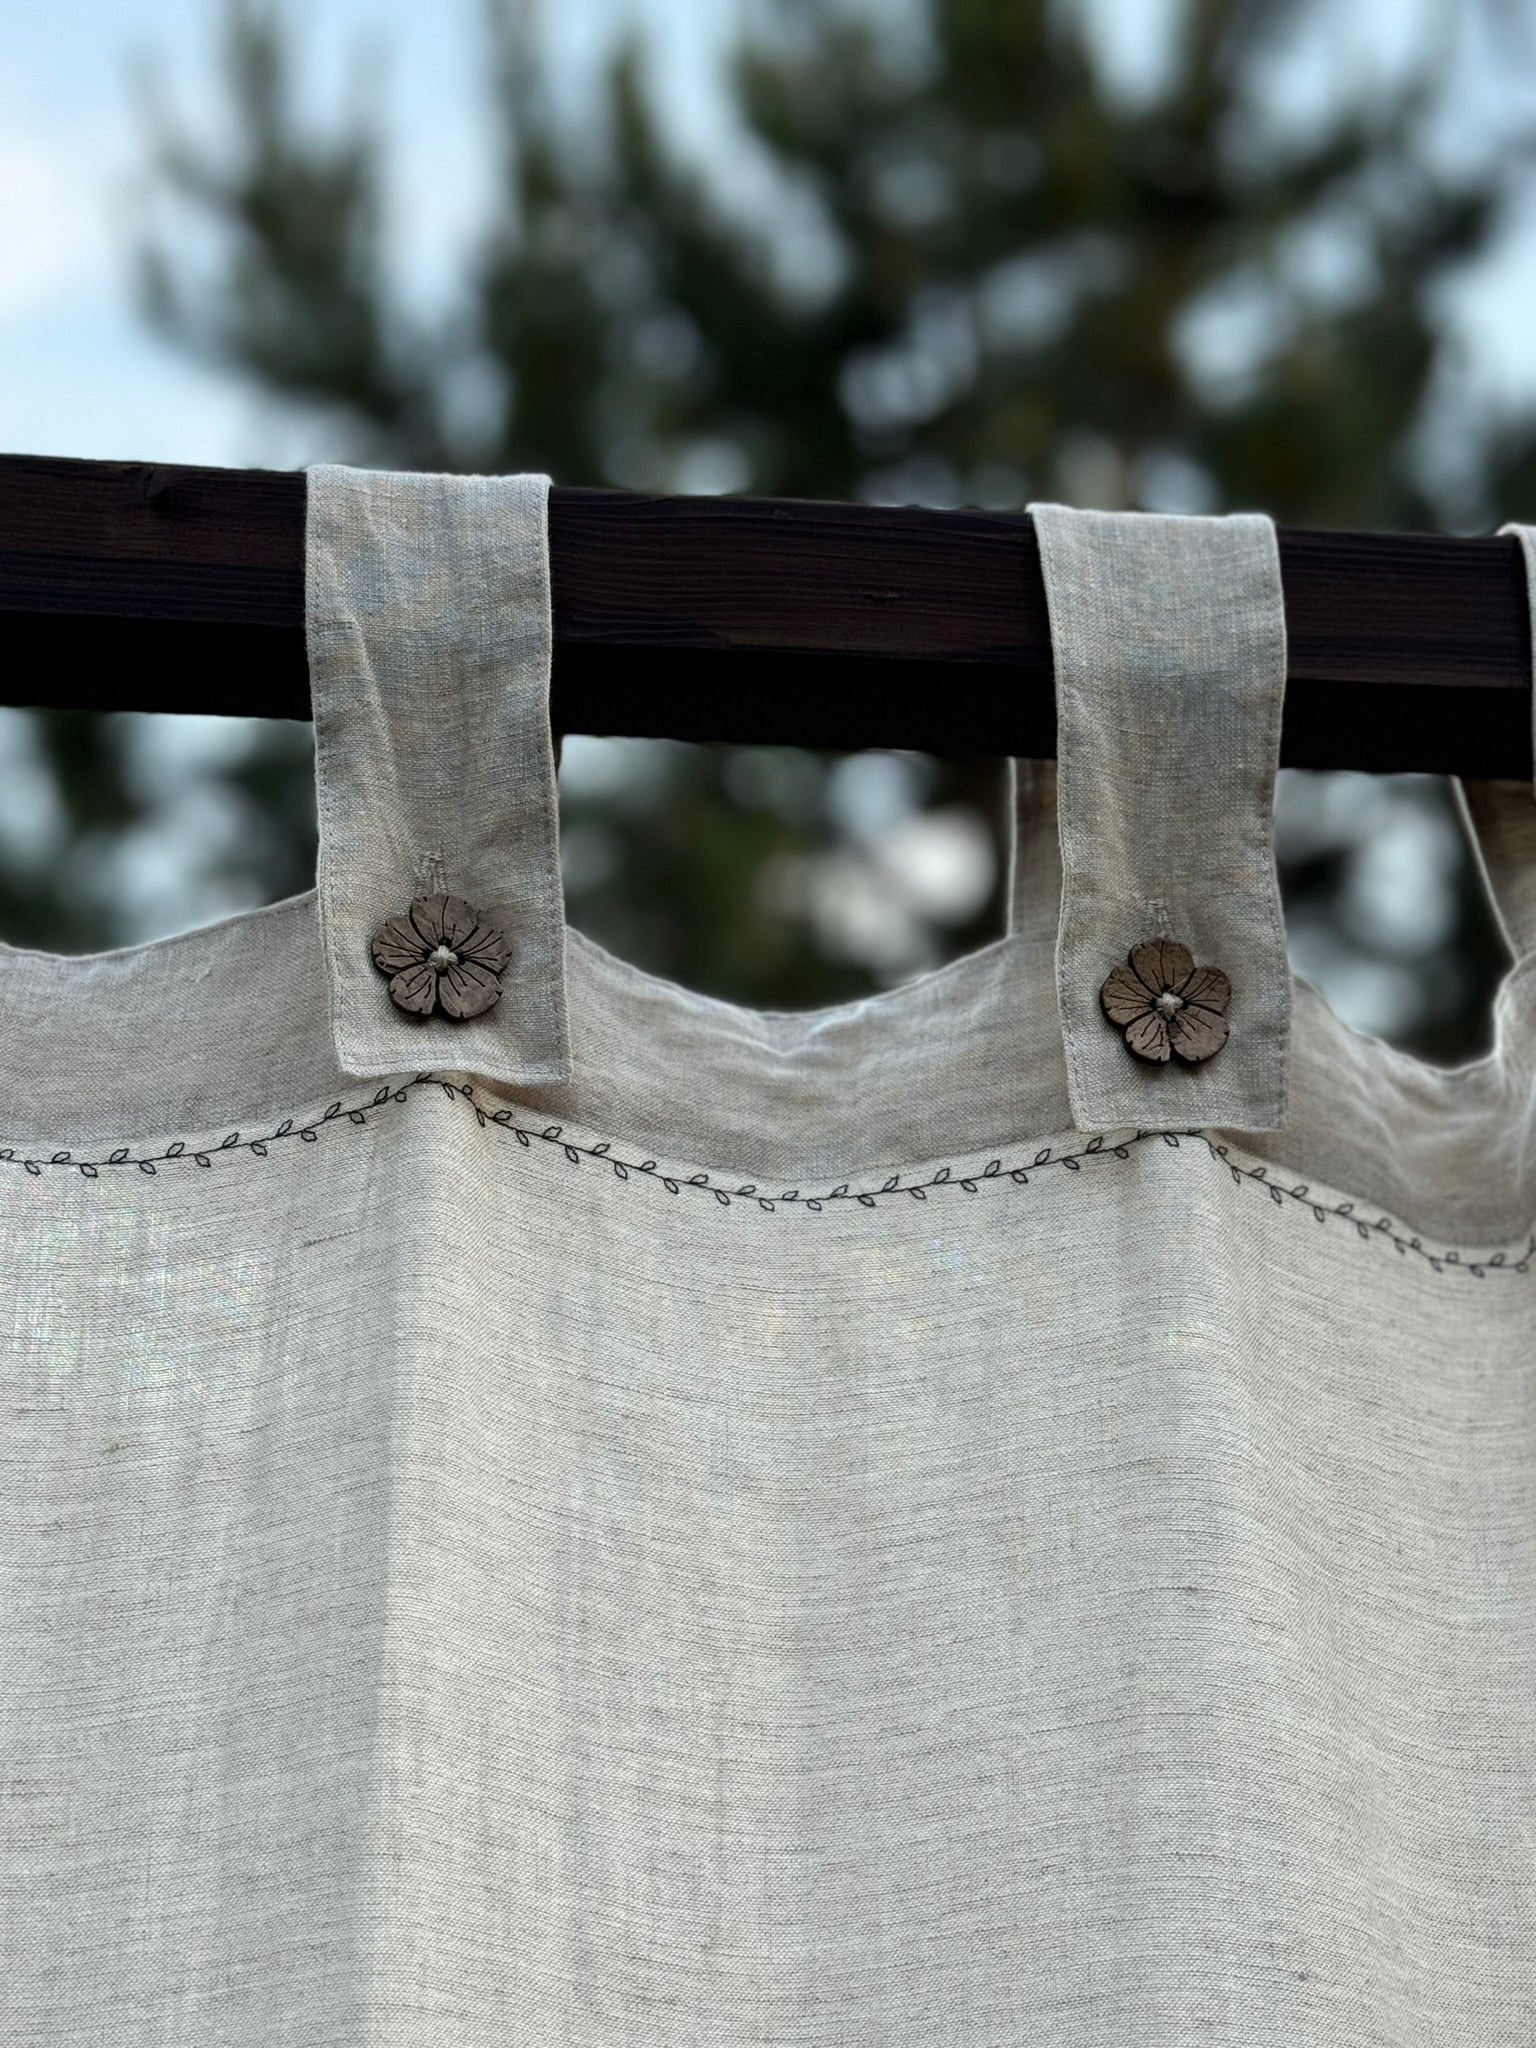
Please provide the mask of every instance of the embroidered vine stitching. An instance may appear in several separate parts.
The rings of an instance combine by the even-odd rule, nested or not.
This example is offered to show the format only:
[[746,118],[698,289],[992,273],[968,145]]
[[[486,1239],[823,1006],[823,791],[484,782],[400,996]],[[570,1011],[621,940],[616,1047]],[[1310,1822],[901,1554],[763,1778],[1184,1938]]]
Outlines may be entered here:
[[722,1207],[745,1201],[768,1213],[786,1209],[818,1213],[850,1203],[870,1210],[902,1198],[925,1202],[938,1190],[976,1196],[990,1183],[1026,1186],[1033,1176],[1056,1169],[1078,1173],[1087,1159],[1128,1159],[1132,1146],[1155,1139],[1177,1149],[1185,1138],[1197,1140],[1228,1169],[1234,1183],[1260,1183],[1275,1204],[1297,1203],[1309,1209],[1317,1223],[1348,1222],[1361,1240],[1389,1242],[1400,1256],[1420,1259],[1438,1273],[1450,1270],[1482,1279],[1493,1273],[1528,1274],[1536,1251],[1536,1234],[1517,1260],[1500,1251],[1474,1259],[1455,1249],[1434,1251],[1384,1213],[1368,1219],[1351,1200],[1332,1205],[1314,1200],[1306,1183],[1289,1184],[1262,1164],[1245,1168],[1231,1161],[1228,1148],[1197,1127],[1179,1132],[1141,1131],[1113,1144],[1096,1134],[1074,1151],[1041,1147],[1028,1162],[1009,1165],[996,1156],[979,1169],[961,1173],[944,1164],[919,1181],[894,1173],[875,1188],[855,1188],[848,1181],[813,1195],[794,1187],[770,1194],[753,1183],[721,1184],[702,1170],[685,1177],[666,1173],[655,1159],[633,1160],[613,1155],[610,1140],[584,1146],[567,1137],[559,1123],[538,1128],[518,1124],[511,1109],[485,1110],[475,1098],[473,1083],[456,1083],[427,1071],[396,1087],[382,1086],[362,1104],[333,1103],[307,1124],[289,1118],[254,1138],[233,1130],[217,1142],[195,1147],[176,1139],[159,1154],[137,1155],[122,1145],[102,1159],[82,1159],[66,1148],[46,1157],[19,1155],[15,1147],[0,1147],[0,1165],[14,1165],[35,1178],[56,1169],[94,1180],[114,1169],[133,1169],[151,1177],[170,1164],[210,1169],[218,1157],[243,1152],[265,1159],[273,1146],[290,1139],[313,1144],[328,1125],[365,1125],[385,1105],[405,1102],[411,1090],[435,1085],[450,1099],[467,1101],[480,1126],[505,1129],[525,1150],[540,1144],[555,1147],[572,1168],[589,1161],[607,1166],[619,1180],[652,1180],[670,1195],[708,1194]]

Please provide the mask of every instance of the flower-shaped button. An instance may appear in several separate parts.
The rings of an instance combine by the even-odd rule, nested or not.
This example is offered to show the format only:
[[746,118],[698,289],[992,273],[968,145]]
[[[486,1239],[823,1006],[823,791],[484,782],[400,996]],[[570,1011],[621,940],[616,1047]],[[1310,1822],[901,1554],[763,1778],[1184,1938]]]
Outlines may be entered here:
[[369,946],[374,966],[391,977],[388,994],[402,1011],[426,1018],[437,1008],[454,1020],[472,1019],[493,1007],[501,992],[499,980],[511,954],[502,932],[484,922],[464,899],[447,893],[416,897],[407,913],[389,917],[374,933]]
[[1196,967],[1191,953],[1184,945],[1167,938],[1156,938],[1133,947],[1128,956],[1128,966],[1113,968],[1100,989],[1101,1006],[1111,1022],[1124,1028],[1125,1043],[1133,1056],[1150,1063],[1167,1063],[1171,1053],[1192,1064],[1212,1057],[1228,1039],[1229,978],[1219,967]]

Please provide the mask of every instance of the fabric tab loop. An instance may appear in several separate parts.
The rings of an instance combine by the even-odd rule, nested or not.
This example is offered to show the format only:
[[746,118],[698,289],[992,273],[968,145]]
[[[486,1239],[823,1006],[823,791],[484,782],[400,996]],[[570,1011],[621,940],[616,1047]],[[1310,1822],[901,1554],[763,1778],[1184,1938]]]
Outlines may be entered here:
[[[1239,1131],[1283,1130],[1287,1122],[1291,980],[1273,845],[1273,801],[1287,667],[1283,597],[1273,522],[1259,514],[1201,517],[1083,511],[1057,505],[1032,505],[1052,631],[1058,728],[1056,778],[1062,881],[1055,964],[1070,1100],[1077,1129],[1224,1127]],[[1107,1015],[1100,991],[1116,970],[1126,970],[1133,953],[1164,968],[1142,1014],[1134,1014],[1124,980],[1111,984]]]
[[[513,1087],[559,1083],[571,1077],[565,982],[565,918],[549,699],[552,634],[547,526],[549,476],[537,473],[487,477],[365,471],[319,464],[307,470],[306,627],[316,742],[317,888],[337,1058],[344,1073],[373,1077],[421,1068],[470,1072]],[[410,1015],[397,1007],[369,949],[374,932],[423,896],[464,900],[509,952],[497,999],[479,1015]],[[479,978],[483,998],[487,970],[472,960],[464,971]]]
[[[1536,952],[1536,781],[1507,777],[1451,777],[1452,798],[1489,907],[1517,965]],[[1536,653],[1536,526],[1511,522],[1499,526],[1498,535],[1518,542],[1532,632],[1532,649]],[[1536,755],[1536,692],[1533,688],[1528,710],[1534,759]]]

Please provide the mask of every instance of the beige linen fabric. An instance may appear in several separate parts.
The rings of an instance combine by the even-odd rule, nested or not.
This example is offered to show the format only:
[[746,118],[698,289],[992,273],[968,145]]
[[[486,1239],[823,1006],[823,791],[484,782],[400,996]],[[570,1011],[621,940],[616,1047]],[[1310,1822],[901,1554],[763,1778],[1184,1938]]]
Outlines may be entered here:
[[[989,947],[888,993],[808,1014],[761,1014],[687,992],[564,933],[570,1079],[516,1088],[438,1058],[373,1081],[342,1071],[332,1030],[333,978],[315,892],[180,938],[86,959],[0,951],[0,2039],[10,2048],[145,2044],[396,2048],[775,2046],[1403,2048],[1536,2040],[1536,1145],[1536,863],[1530,783],[1468,784],[1465,811],[1516,949],[1487,1059],[1446,1072],[1348,1030],[1304,980],[1293,982],[1287,1127],[1086,1133],[1073,1124],[1054,980],[1062,884],[1053,763],[1020,764],[1012,929]],[[482,755],[460,790],[493,841],[540,764],[527,754]],[[437,635],[433,688],[453,699],[465,564],[449,560],[417,623]],[[1219,863],[1231,835],[1268,823],[1194,807],[1181,827]],[[548,997],[513,966],[503,1001],[524,1018]],[[424,763],[403,757],[388,804],[431,791]],[[509,492],[507,517],[536,521],[542,500]],[[386,787],[342,756],[353,789]]]
[[[547,526],[548,475],[532,473],[496,478],[354,471],[335,464],[309,470],[306,530],[306,637],[314,700],[319,841],[316,879],[338,1065],[348,1075],[381,1076],[413,1063],[462,1063],[506,1085],[566,1080],[570,1072],[563,963],[564,923],[554,759],[547,708],[552,636]],[[425,1020],[398,1011],[356,935],[407,909],[413,896],[440,891],[460,896],[509,937],[519,961],[518,999],[461,1022],[437,1013]]]
[[[1274,524],[1261,513],[1211,518],[1100,512],[1042,503],[1031,508],[1051,623],[1058,733],[1058,798],[1063,872],[1056,977],[1074,1125],[1089,1131],[1215,1123],[1256,1131],[1284,1128],[1287,1113],[1290,979],[1271,828],[1287,665],[1283,597]],[[1120,1037],[1105,1030],[1098,990],[1140,941],[1168,935],[1190,948],[1197,964],[1223,967],[1232,981],[1229,1040],[1214,1059],[1156,1065],[1127,1057]],[[1209,819],[1212,830],[1190,832],[1191,815]]]

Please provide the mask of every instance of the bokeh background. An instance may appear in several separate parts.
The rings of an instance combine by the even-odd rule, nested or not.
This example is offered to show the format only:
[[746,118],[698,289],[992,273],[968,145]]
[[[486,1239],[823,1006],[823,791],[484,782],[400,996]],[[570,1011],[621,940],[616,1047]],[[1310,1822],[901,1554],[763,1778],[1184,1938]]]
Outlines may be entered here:
[[[1031,497],[1175,512],[1265,508],[1283,523],[1474,532],[1536,512],[1536,4],[1507,0],[564,0],[562,5],[408,0],[58,0],[8,14],[0,43],[0,448],[20,452],[286,467],[318,459],[441,470],[546,470],[557,483],[1020,509]],[[1000,761],[701,747],[571,736],[561,765],[562,849],[571,919],[622,955],[699,989],[770,1008],[801,1008],[902,981],[999,933]],[[221,718],[213,672],[205,718],[0,712],[0,939],[74,953],[155,938],[311,886],[314,833],[310,728]],[[1485,1050],[1503,954],[1439,777],[1284,772],[1277,795],[1278,850],[1293,963],[1352,1025],[1448,1066]]]

